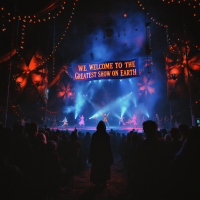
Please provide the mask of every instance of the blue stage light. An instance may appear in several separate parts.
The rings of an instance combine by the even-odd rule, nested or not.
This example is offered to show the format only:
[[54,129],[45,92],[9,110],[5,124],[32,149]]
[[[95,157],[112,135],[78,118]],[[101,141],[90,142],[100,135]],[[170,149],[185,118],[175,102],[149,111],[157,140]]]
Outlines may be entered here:
[[133,98],[133,101],[136,108],[137,106],[137,102],[136,98]]
[[121,78],[120,81],[121,82],[122,82]]
[[114,114],[115,117],[119,119],[120,117],[118,114]]
[[75,119],[76,119],[80,112],[82,107],[85,103],[85,98],[83,98],[83,94],[82,96],[79,92],[77,96],[76,95],[75,104]]
[[127,107],[123,106],[121,109],[121,117],[123,117],[127,109]]
[[101,82],[101,80],[98,81]]
[[75,108],[74,106],[68,106],[70,107],[66,107],[66,109],[62,112],[68,114],[72,112],[74,112]]

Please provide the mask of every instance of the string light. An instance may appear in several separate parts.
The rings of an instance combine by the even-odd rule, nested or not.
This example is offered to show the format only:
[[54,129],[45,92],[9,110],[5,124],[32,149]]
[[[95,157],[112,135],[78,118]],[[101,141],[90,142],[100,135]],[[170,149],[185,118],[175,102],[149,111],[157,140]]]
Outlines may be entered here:
[[[58,45],[62,44],[61,43],[62,40],[63,42],[63,37],[64,37],[67,35],[65,34],[67,29],[69,29],[70,23],[69,24],[65,29],[64,34],[63,32],[62,36],[57,44],[53,50],[47,57],[44,61],[43,63],[39,64],[40,65],[41,65],[47,62],[50,58],[51,56],[52,58],[53,53],[56,52]],[[55,73],[55,69],[53,69],[53,75]]]
[[[35,18],[39,17],[39,15],[37,14],[35,14],[31,16],[32,15],[30,15],[22,17],[25,18],[23,20],[24,24],[26,22],[32,23],[41,22],[41,21],[40,19],[34,20],[32,19]],[[52,13],[48,13],[49,16],[48,19],[52,19],[51,18],[55,19],[55,16],[59,16],[58,13],[53,15]],[[61,5],[61,6],[64,11],[66,4],[66,2],[63,2],[64,5]],[[7,20],[9,21],[7,22],[12,22],[10,21],[13,19],[13,20],[17,18],[14,16],[12,17],[14,18]],[[18,15],[18,20],[21,20],[21,17],[19,16]],[[2,7],[1,9],[3,12],[4,8],[4,7]],[[9,17],[10,16],[10,12],[8,12]],[[28,18],[30,20],[24,20]],[[47,19],[43,20],[45,22],[48,20],[45,20]],[[3,31],[7,29],[5,27]],[[58,12],[61,13],[61,11]]]
[[[194,0],[193,3],[197,3],[197,5],[199,5],[200,7],[200,3],[198,2],[196,1],[198,0]],[[196,9],[196,5],[193,5],[192,8],[195,9]],[[189,3],[187,3],[188,6],[192,6],[191,5],[190,1]],[[197,16],[195,12],[193,15],[195,18]],[[178,4],[182,3],[180,2],[182,1],[178,1]],[[175,1],[171,0],[172,3]],[[187,2],[184,0],[183,0],[183,2]],[[163,0],[162,0],[163,2],[165,1]],[[169,0],[168,3],[170,3]],[[200,20],[200,19],[198,20],[199,22]]]
[[[152,21],[156,21],[156,24],[160,26],[164,26],[164,27],[168,25],[163,25],[162,23],[158,22],[151,16],[150,18]],[[143,10],[145,10],[145,7],[144,6],[142,7],[142,3],[141,5],[139,0],[138,3],[139,5],[140,3],[140,8],[141,6]],[[146,14],[149,16],[149,13]]]

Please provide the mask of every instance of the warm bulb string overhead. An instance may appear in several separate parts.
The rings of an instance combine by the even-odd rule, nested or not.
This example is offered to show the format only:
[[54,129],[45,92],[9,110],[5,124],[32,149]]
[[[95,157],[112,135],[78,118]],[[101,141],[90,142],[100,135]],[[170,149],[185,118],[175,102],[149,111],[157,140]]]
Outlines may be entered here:
[[[172,48],[171,41],[171,39],[169,35],[169,29],[168,25],[164,25],[164,24],[159,22],[153,17],[152,16],[150,17],[150,15],[147,11],[147,14],[153,22],[155,22],[155,24],[160,25],[158,26],[165,27],[166,29],[167,41],[170,47]],[[141,2],[142,1],[138,1],[139,6],[144,10],[146,10],[146,9]],[[194,47],[199,50],[200,50],[200,47],[197,45],[191,45]],[[164,0],[161,1],[166,2],[164,1],[172,3],[175,1],[173,0],[169,1],[169,0],[168,1]],[[181,41],[185,44],[185,41],[181,40],[178,38],[177,40],[180,42]],[[181,3],[181,1],[176,1],[177,3]],[[200,3],[199,3],[196,1],[194,2],[198,3],[199,6],[200,4]],[[191,3],[188,3],[188,5],[191,5]],[[184,0],[183,0],[183,2],[187,2]],[[173,33],[172,35],[174,35]]]
[[[58,47],[62,42],[71,24],[73,17],[74,13],[75,15],[75,10],[76,2],[79,0],[74,0],[72,11],[70,14],[69,20],[65,29],[59,40],[60,41],[56,43],[54,48],[52,52],[37,66],[40,66],[44,64],[52,57],[53,57],[53,53],[55,53]],[[26,24],[24,23],[27,23],[23,21],[22,25],[21,34],[21,39],[20,50],[23,50],[24,49],[25,37],[25,32]],[[17,50],[18,56],[20,56],[20,54],[19,50]],[[23,61],[24,60],[21,56],[21,60]]]
[[[173,3],[178,3],[179,4],[184,3],[188,5],[190,7],[194,9],[195,13],[193,13],[193,15],[196,19],[197,17],[197,15],[198,11],[196,9],[200,7],[200,2],[199,2],[196,0],[191,1],[183,0],[182,1],[178,0],[162,0],[162,2],[164,2],[168,4]],[[197,20],[200,22],[200,19]]]
[[[158,25],[162,27],[168,27],[168,26],[164,24],[157,21],[154,17],[150,16],[150,14],[151,13],[147,12],[147,16],[149,16],[151,20],[157,24]],[[142,1],[137,1],[137,2],[142,9],[142,10],[146,10],[145,6],[140,2]]]
[[[64,1],[61,5],[57,6],[56,7],[53,11],[59,7],[58,11],[56,13],[54,12],[49,12],[44,14],[38,13],[37,13],[33,15],[21,15],[13,16],[11,12],[6,12],[4,7],[2,7],[0,8],[2,21],[3,21],[2,26],[2,31],[6,31],[6,25],[4,24],[10,23],[14,20],[16,19],[25,23],[35,23],[46,22],[52,19],[54,19],[62,14],[65,9],[66,5],[66,1]],[[75,6],[76,3],[74,1],[73,5]],[[75,0],[77,1],[79,0]],[[72,13],[73,15],[73,12]]]

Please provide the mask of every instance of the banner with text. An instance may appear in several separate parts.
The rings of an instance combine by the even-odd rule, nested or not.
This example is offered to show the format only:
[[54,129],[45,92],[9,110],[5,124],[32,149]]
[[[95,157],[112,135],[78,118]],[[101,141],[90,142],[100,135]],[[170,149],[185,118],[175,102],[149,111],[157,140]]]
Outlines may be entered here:
[[139,71],[137,58],[132,60],[126,61],[111,61],[99,63],[85,63],[73,64],[73,80],[78,81],[87,81],[91,80],[108,79],[122,79],[127,78],[138,77],[139,75]]

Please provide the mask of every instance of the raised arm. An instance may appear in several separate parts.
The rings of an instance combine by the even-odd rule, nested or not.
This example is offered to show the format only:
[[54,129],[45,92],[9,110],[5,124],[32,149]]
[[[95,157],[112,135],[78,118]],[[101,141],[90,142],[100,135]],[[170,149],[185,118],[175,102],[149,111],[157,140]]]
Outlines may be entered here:
[[103,116],[104,116],[102,112],[101,110],[102,117]]
[[108,116],[110,113],[110,111],[107,115],[107,118]]

